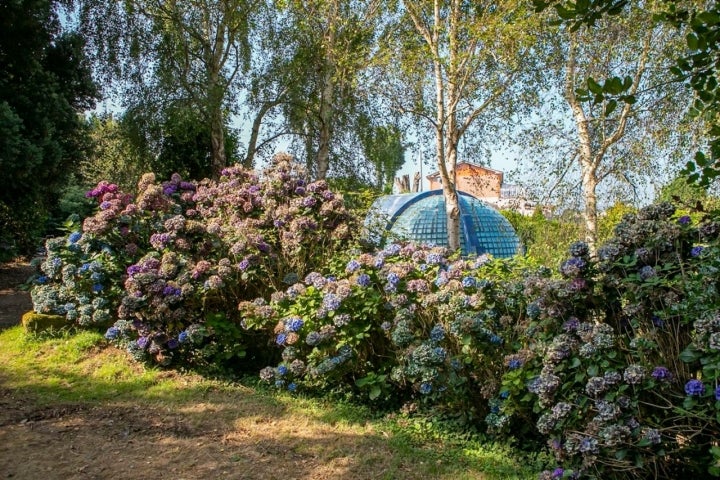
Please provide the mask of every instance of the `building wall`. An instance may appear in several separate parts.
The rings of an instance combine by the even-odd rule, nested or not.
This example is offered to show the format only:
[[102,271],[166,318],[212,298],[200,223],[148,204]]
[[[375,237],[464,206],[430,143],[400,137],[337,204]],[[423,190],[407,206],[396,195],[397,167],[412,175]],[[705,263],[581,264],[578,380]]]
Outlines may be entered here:
[[[457,167],[456,173],[457,189],[468,193],[478,198],[500,198],[500,193],[503,177],[502,173],[467,164],[462,164]],[[440,189],[442,186],[439,175],[429,177],[430,183],[430,189]]]

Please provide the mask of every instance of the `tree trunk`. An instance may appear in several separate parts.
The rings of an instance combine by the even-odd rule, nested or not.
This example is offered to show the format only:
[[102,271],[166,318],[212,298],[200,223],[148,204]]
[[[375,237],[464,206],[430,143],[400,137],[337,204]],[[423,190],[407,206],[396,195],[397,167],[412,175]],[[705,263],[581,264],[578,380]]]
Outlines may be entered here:
[[597,242],[597,203],[596,192],[598,180],[594,170],[585,165],[582,169],[582,187],[584,202],[585,240],[591,252],[595,253]]
[[332,119],[332,100],[334,92],[334,87],[331,73],[329,68],[324,77],[324,84],[321,96],[320,117],[320,126],[318,150],[316,160],[316,179],[325,179],[329,166],[330,144],[332,134],[332,129],[331,125]]
[[317,166],[316,175],[317,179],[324,179],[329,169],[330,145],[332,134],[332,121],[335,89],[334,81],[334,77],[337,67],[334,55],[335,49],[336,31],[338,19],[338,8],[337,1],[334,0],[330,3],[328,15],[328,27],[323,39],[326,46],[326,56],[323,75],[323,82],[320,101],[320,126],[318,150],[316,161]]
[[227,165],[224,134],[224,124],[223,117],[220,106],[214,108],[211,114],[211,160],[212,176],[216,179],[220,177],[222,171]]
[[[452,251],[456,251],[460,249],[460,214],[459,199],[456,187],[456,174],[457,152],[457,140],[451,131],[447,141],[447,151],[445,157],[448,181],[443,183],[443,189],[445,198],[447,221],[448,241],[449,247]],[[451,121],[448,130],[453,126]]]

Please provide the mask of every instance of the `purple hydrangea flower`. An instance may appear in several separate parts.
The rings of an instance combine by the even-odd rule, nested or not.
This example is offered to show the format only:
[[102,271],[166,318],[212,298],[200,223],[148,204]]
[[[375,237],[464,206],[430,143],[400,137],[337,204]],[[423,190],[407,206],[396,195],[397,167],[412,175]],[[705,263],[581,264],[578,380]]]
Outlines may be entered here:
[[686,383],[685,387],[685,391],[688,396],[702,396],[705,392],[705,386],[703,382],[699,380],[695,379],[691,379]]
[[691,220],[692,219],[688,216],[687,215],[683,216],[678,219],[678,223],[682,225],[686,225],[690,224]]
[[652,370],[651,376],[655,379],[661,381],[668,381],[672,379],[672,374],[666,367],[662,366],[657,366]]
[[138,347],[141,349],[145,349],[149,343],[149,338],[145,336],[142,336],[138,338],[136,342]]
[[692,248],[690,253],[692,257],[697,257],[701,254],[704,249],[704,247],[700,246],[696,246]]
[[715,399],[718,401],[720,401],[720,386],[717,386],[714,393],[715,395]]
[[179,342],[177,339],[171,338],[172,339],[168,340],[167,345],[168,349],[175,349],[179,346]]

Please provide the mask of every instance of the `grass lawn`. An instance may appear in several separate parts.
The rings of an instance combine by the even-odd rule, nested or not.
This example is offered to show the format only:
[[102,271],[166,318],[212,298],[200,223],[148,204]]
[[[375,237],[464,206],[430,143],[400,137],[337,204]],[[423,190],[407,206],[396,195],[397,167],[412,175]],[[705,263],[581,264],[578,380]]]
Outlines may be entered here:
[[484,445],[460,435],[444,432],[430,421],[399,416],[379,417],[366,408],[302,397],[270,393],[251,386],[205,379],[200,376],[147,368],[132,362],[125,353],[107,344],[100,334],[88,332],[41,337],[29,336],[19,326],[0,333],[0,465],[9,465],[12,478],[97,478],[150,479],[154,478],[301,479],[534,479],[543,466],[501,445]]

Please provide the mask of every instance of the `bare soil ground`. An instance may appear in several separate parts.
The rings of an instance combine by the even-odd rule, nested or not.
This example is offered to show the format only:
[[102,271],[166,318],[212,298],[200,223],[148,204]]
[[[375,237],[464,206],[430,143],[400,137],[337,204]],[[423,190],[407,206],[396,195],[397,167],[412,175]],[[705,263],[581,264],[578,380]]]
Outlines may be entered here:
[[17,260],[4,264],[0,264],[0,329],[19,324],[22,315],[26,312],[32,309],[32,305],[29,293],[21,290],[17,287],[24,283],[30,276],[34,272],[28,263],[21,260]]
[[[36,480],[63,480],[118,479],[137,480],[160,479],[186,480],[197,479],[341,479],[416,478],[424,470],[416,465],[406,465],[396,458],[383,433],[362,425],[336,425],[311,416],[285,415],[283,405],[260,400],[252,391],[226,396],[210,393],[203,399],[171,404],[142,400],[131,404],[113,403],[51,404],[40,398],[29,398],[8,387],[0,364],[0,478]],[[17,325],[22,314],[31,308],[28,294],[16,288],[33,272],[25,262],[0,265],[0,326]]]

